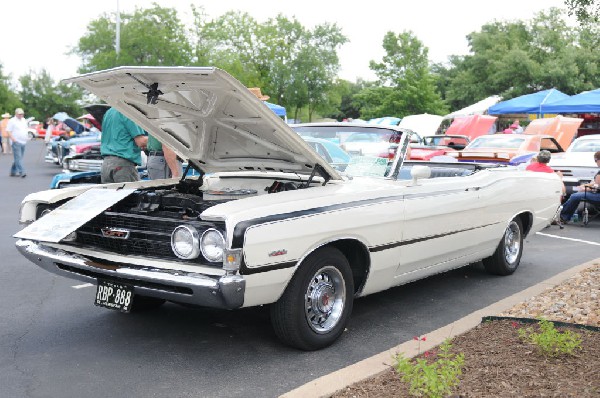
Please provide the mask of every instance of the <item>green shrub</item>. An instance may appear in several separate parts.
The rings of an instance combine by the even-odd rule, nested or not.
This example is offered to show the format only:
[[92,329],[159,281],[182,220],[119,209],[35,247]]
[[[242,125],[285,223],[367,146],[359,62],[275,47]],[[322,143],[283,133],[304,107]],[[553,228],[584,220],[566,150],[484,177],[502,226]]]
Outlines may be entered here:
[[553,357],[557,357],[564,354],[570,355],[574,355],[575,350],[581,349],[581,337],[579,334],[569,331],[560,332],[556,330],[553,323],[542,318],[539,323],[540,332],[536,333],[531,326],[525,329],[519,329],[519,336],[522,340],[536,345],[540,351],[542,355]]
[[439,398],[445,397],[451,393],[454,388],[459,384],[459,377],[462,373],[462,369],[464,365],[464,354],[454,354],[450,353],[451,344],[449,339],[439,346],[438,360],[429,361],[422,358],[417,358],[414,362],[400,354],[396,355],[396,370],[401,376],[403,382],[408,383],[411,395],[420,397]]

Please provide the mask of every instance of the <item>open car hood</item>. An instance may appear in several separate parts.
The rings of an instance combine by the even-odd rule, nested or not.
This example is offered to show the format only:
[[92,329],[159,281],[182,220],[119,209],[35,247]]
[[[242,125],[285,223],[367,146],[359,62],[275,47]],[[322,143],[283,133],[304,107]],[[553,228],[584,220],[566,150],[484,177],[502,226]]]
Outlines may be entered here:
[[553,118],[544,118],[533,120],[527,127],[524,132],[524,134],[533,135],[549,135],[555,138],[562,148],[568,148],[578,131],[578,130],[584,119],[578,118],[565,117],[560,115]]
[[173,149],[182,159],[187,160],[206,173],[247,170],[292,172],[305,175],[313,172],[317,163],[331,179],[340,179],[339,174],[315,152],[281,119],[237,80],[221,69],[210,67],[119,67],[114,69],[87,74],[65,80],[64,83],[76,83],[93,93],[131,119],[149,133]]

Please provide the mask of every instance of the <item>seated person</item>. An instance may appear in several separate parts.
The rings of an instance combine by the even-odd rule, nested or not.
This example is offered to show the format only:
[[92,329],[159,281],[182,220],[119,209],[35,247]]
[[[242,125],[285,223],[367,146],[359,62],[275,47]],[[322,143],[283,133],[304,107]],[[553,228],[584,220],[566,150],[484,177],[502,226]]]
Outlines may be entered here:
[[598,171],[594,177],[593,181],[588,184],[584,184],[578,187],[578,192],[573,193],[563,205],[563,209],[560,216],[562,222],[566,222],[571,219],[571,218],[576,211],[580,202],[585,198],[588,200],[600,202],[600,192],[597,187],[600,187],[600,151],[594,152],[594,159],[598,167]]
[[[539,172],[552,173],[556,172],[548,165],[551,159],[551,152],[547,150],[541,150],[536,157],[531,158],[531,163],[527,166],[525,170],[528,171]],[[566,188],[563,183],[562,191],[563,197],[566,193]],[[562,178],[562,174],[559,172],[557,174]]]
[[553,173],[554,171],[548,164],[551,158],[551,154],[548,150],[543,150],[538,153],[538,155],[532,158],[530,164],[526,168],[527,171]]

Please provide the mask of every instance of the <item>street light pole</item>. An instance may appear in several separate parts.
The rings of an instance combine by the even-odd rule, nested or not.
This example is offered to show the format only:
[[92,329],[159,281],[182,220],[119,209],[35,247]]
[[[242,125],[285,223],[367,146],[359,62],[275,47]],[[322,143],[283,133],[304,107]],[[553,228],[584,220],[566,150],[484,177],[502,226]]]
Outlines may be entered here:
[[116,24],[116,52],[117,58],[119,57],[120,49],[120,17],[119,4],[119,0],[117,0],[117,5]]

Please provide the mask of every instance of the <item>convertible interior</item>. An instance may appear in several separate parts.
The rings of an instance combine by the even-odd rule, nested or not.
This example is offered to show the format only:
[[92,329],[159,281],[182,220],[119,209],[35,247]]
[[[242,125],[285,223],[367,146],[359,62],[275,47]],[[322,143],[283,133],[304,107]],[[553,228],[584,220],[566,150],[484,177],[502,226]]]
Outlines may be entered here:
[[408,161],[403,163],[402,167],[398,175],[398,179],[403,180],[408,180],[412,179],[411,172],[412,167],[416,165],[427,166],[431,168],[431,174],[429,178],[467,176],[484,169],[499,167],[506,167],[501,165],[491,164],[463,163],[458,162],[454,163],[431,162],[421,161]]

